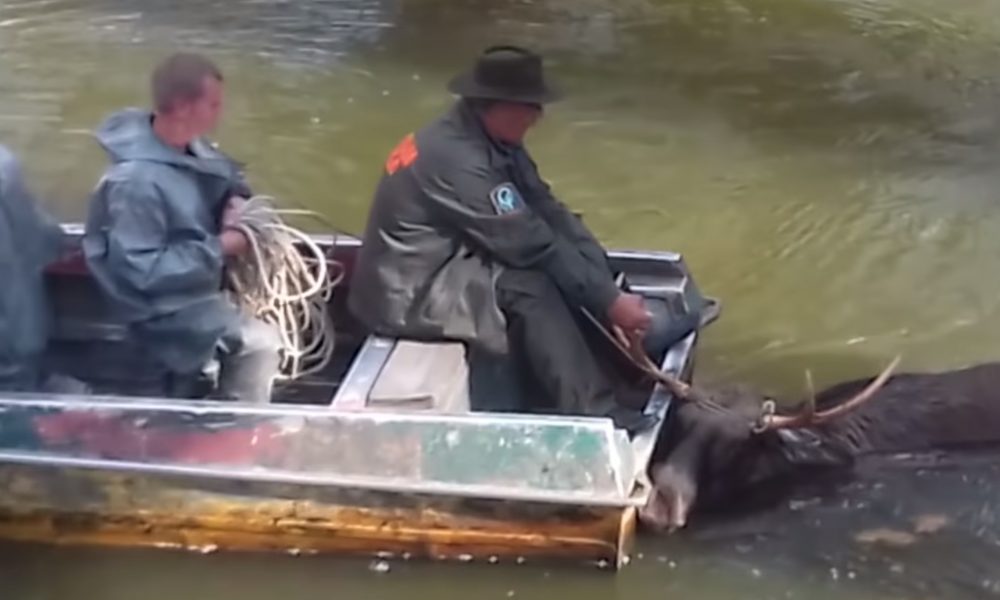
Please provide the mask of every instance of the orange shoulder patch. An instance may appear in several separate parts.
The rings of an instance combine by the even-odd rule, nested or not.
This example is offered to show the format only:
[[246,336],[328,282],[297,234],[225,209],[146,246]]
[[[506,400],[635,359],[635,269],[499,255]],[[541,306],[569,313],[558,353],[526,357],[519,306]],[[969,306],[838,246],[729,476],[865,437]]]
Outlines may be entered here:
[[418,158],[418,150],[415,141],[414,133],[410,133],[402,139],[396,147],[392,150],[387,159],[385,165],[386,172],[391,175],[400,169],[409,167]]

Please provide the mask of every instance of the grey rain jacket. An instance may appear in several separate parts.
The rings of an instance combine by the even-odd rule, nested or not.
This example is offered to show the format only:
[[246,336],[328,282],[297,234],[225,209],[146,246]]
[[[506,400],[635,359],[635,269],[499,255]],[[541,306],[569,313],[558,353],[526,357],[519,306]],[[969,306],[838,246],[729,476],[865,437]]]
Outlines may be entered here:
[[62,231],[58,224],[42,211],[25,185],[20,164],[11,152],[0,145],[0,387],[29,375],[25,370],[34,371],[48,343],[51,305],[45,289],[44,268],[59,257],[62,246]]
[[108,167],[93,194],[83,244],[88,266],[120,319],[130,325],[134,336],[175,373],[193,373],[210,361],[220,340],[239,337],[239,313],[223,295],[221,289],[224,260],[219,238],[221,215],[232,193],[247,193],[237,164],[202,140],[192,144],[188,154],[163,144],[153,132],[151,112],[128,108],[110,116],[95,133],[112,164]]

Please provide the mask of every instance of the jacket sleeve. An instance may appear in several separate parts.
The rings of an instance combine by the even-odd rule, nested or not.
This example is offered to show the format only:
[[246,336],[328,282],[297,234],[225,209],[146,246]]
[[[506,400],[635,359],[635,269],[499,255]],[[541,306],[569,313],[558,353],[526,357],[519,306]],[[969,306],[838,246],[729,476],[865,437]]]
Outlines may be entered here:
[[15,328],[13,321],[17,317],[15,308],[20,300],[14,296],[21,293],[20,286],[11,283],[19,280],[19,271],[15,262],[19,259],[13,234],[13,227],[9,217],[9,213],[2,204],[8,200],[0,195],[0,278],[5,284],[0,287],[0,367],[4,366],[11,356],[16,354],[15,347],[17,340],[13,333]]
[[[418,176],[418,180],[433,209],[462,235],[501,263],[514,268],[542,270],[551,278],[567,298],[603,315],[619,292],[611,277],[593,266],[565,235],[559,235],[539,213],[523,201],[523,196],[512,182],[498,182],[496,173],[487,166],[464,161],[443,173],[425,177]],[[500,210],[491,196],[501,185],[510,186],[515,202],[506,210]]]
[[48,316],[49,306],[43,285],[42,270],[60,255],[63,237],[61,228],[37,205],[33,196],[25,185],[19,163],[6,149],[0,147],[0,283],[0,362],[9,365],[37,355],[44,349],[48,335]]
[[222,247],[218,237],[208,233],[186,232],[184,237],[172,235],[168,227],[168,217],[161,196],[151,184],[139,181],[108,182],[105,192],[107,203],[107,262],[109,271],[138,290],[150,293],[178,293],[218,285],[223,263]]
[[523,183],[529,203],[550,223],[551,227],[572,241],[592,265],[596,269],[607,271],[609,279],[613,277],[605,250],[578,216],[574,215],[565,204],[554,197],[548,184],[542,179],[534,162],[526,152],[518,152],[516,156],[516,166],[523,175]]
[[25,240],[28,247],[20,246],[18,256],[23,258],[27,256],[32,262],[32,268],[41,269],[58,258],[63,251],[64,236],[60,225],[42,209],[25,183],[20,163],[6,150],[0,149],[0,197],[5,204],[6,212],[9,218],[10,240]]

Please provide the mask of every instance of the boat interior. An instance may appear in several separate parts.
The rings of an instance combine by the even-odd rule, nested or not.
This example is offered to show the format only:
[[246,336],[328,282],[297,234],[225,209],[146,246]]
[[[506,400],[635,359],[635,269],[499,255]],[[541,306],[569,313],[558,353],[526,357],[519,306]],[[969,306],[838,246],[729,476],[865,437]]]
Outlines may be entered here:
[[[335,290],[329,305],[335,331],[336,349],[333,357],[321,372],[292,381],[277,382],[273,404],[325,405],[347,409],[427,409],[437,412],[458,413],[470,411],[468,373],[462,344],[445,342],[437,343],[392,339],[371,335],[347,310],[346,301],[354,260],[361,241],[349,236],[317,235],[314,239],[345,269],[345,277]],[[80,251],[74,250],[48,270],[48,283],[54,311],[53,338],[46,360],[50,369],[86,382],[95,394],[155,398],[164,397],[164,375],[143,347],[132,340],[125,325],[115,321],[89,273]],[[626,277],[632,291],[664,299],[671,313],[682,314],[702,298],[680,256],[670,253],[611,252],[612,266]],[[689,339],[656,360],[674,371],[690,370],[694,339]],[[65,230],[72,239],[79,240],[83,229],[78,225],[65,225]],[[211,390],[211,380],[205,380],[200,387],[207,395]]]
[[[60,261],[50,267],[47,274],[47,284],[53,312],[52,336],[46,359],[48,370],[71,376],[88,384],[95,394],[119,396],[163,397],[165,388],[164,373],[145,348],[131,337],[126,324],[116,321],[95,282],[89,275],[81,250],[72,250]],[[331,258],[341,263],[349,273],[334,292],[330,307],[335,333],[335,353],[321,372],[292,381],[280,381],[276,385],[273,403],[329,404],[336,393],[353,359],[367,337],[365,330],[350,314],[346,307],[347,286],[354,253],[359,245],[354,240],[326,236],[319,239]],[[211,390],[210,373],[194,388],[206,396]],[[82,237],[82,227],[67,224],[64,228],[75,241]]]

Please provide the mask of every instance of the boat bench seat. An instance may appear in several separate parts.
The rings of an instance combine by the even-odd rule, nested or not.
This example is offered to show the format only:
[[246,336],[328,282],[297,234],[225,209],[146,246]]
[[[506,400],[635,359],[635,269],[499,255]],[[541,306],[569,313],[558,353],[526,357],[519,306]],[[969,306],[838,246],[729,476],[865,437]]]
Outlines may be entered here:
[[456,342],[433,342],[375,336],[369,336],[331,403],[334,408],[357,410],[422,411],[444,413],[464,413],[470,411],[469,394],[469,378],[464,345]]

